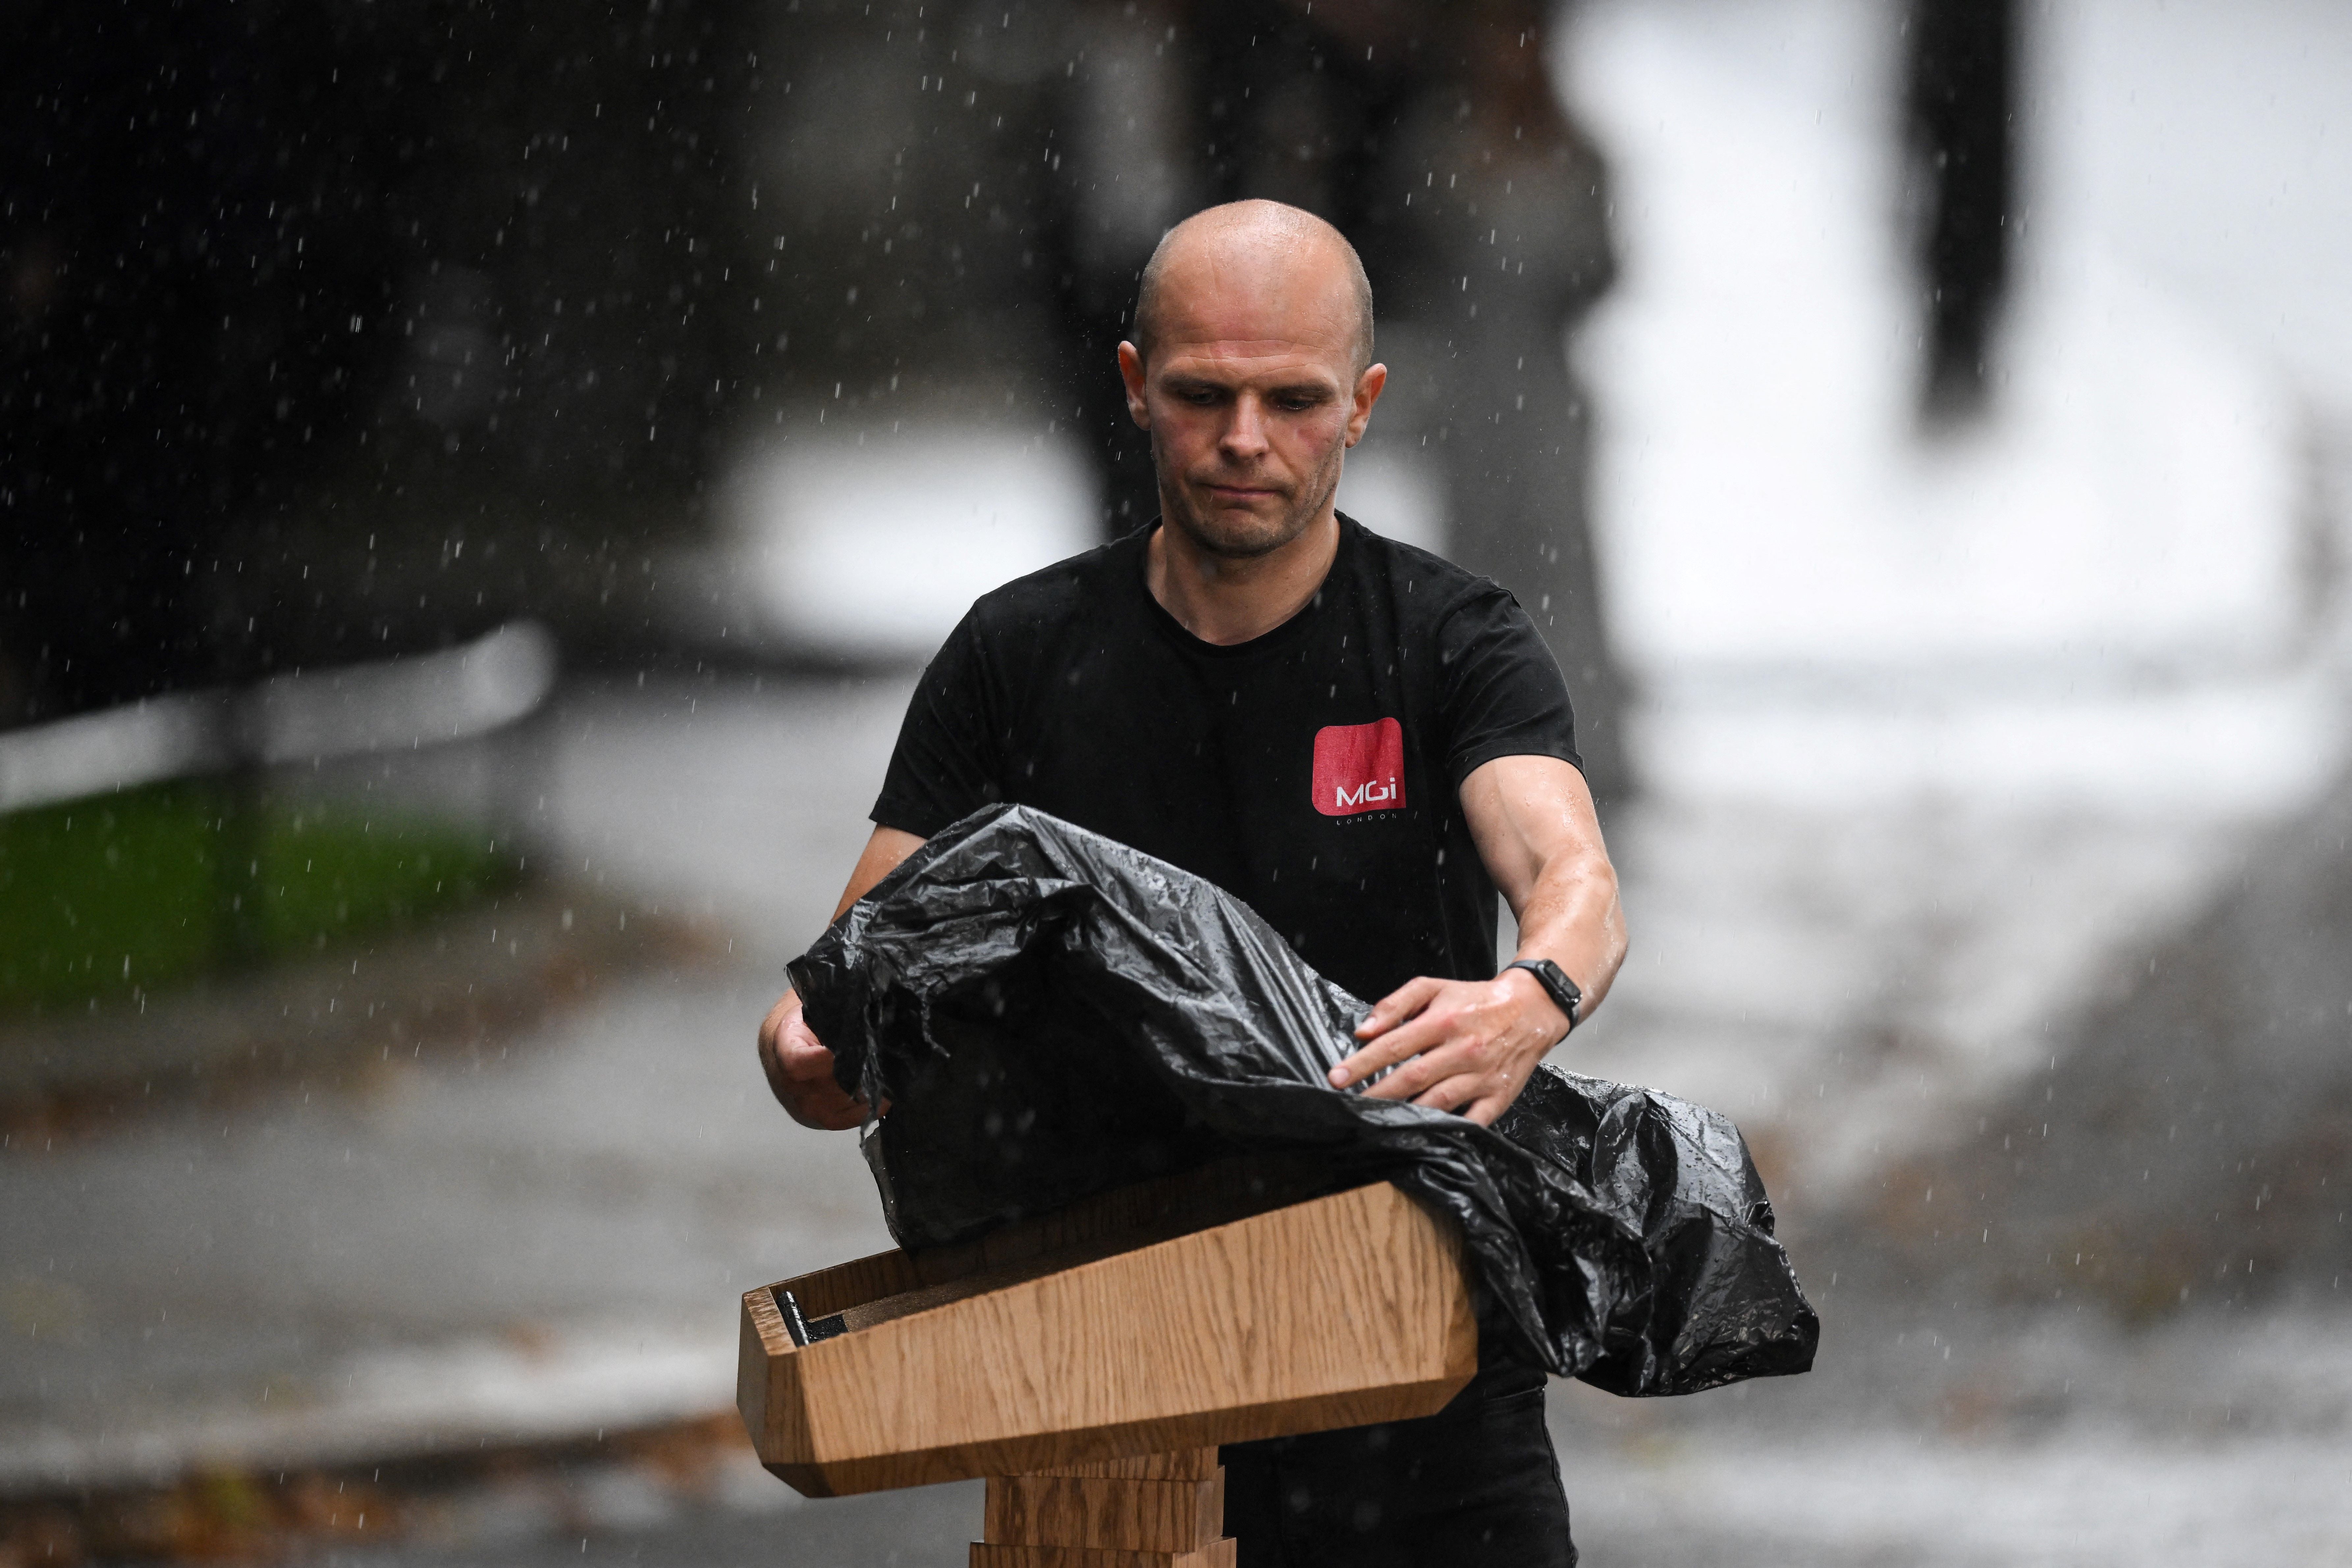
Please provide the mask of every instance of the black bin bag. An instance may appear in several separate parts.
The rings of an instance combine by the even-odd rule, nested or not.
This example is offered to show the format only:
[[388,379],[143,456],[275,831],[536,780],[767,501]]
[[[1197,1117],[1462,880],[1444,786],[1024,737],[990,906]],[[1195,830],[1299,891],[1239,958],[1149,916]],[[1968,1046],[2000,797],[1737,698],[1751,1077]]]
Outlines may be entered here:
[[893,1236],[911,1249],[968,1240],[1008,1221],[1235,1154],[1307,1155],[1340,1181],[1390,1179],[1459,1225],[1474,1272],[1483,1335],[1551,1370],[1622,1395],[1671,1395],[1810,1368],[1819,1325],[1773,1233],[1772,1211],[1742,1139],[1727,1118],[1670,1096],[1538,1067],[1515,1106],[1490,1129],[1454,1114],[1330,1088],[1327,1071],[1356,1048],[1351,1033],[1368,1006],[1317,974],[1244,904],[1193,874],[1043,812],[996,805],[973,813],[931,840],[842,916],[790,969],[813,1031],[833,1050],[842,1086],[888,1111],[864,1134]]

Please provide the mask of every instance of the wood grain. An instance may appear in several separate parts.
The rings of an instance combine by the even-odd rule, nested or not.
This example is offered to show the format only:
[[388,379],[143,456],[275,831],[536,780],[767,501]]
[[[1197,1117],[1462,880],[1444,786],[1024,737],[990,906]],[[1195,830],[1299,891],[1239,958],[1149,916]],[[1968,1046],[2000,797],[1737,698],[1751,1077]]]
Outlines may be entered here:
[[1058,1477],[1033,1474],[989,1479],[986,1491],[984,1534],[987,1543],[1084,1546],[1153,1552],[1194,1552],[1222,1536],[1224,1501],[1223,1476],[1221,1469],[1212,1478],[1192,1480]]
[[[1467,1381],[1475,1365],[1475,1330],[1455,1234],[1385,1182],[1291,1205],[1073,1266],[800,1348],[790,1344],[770,1294],[765,1312],[746,1296],[745,1354],[741,1403],[763,1463],[807,1495],[835,1495],[982,1475],[1001,1475],[1434,1413]],[[812,1317],[856,1305],[852,1289],[899,1284],[916,1266],[885,1257],[788,1282]],[[1028,1233],[1034,1257],[1099,1218]],[[1186,1201],[1165,1195],[1128,1200],[1130,1211],[1178,1212]]]
[[1263,1155],[1230,1158],[1185,1173],[1103,1193],[1055,1213],[1008,1224],[971,1243],[911,1252],[892,1251],[845,1263],[770,1287],[793,1291],[809,1319],[848,1313],[848,1327],[861,1327],[1296,1203],[1335,1189],[1328,1166],[1299,1155]]
[[1080,1462],[1063,1466],[1046,1466],[1027,1473],[1055,1476],[1090,1477],[1128,1477],[1150,1479],[1205,1479],[1220,1471],[1217,1448],[1201,1447],[1174,1451],[1143,1455],[1122,1458]]
[[789,1353],[795,1349],[771,1288],[745,1293],[739,1340],[738,1406],[751,1432],[771,1434],[772,1441],[793,1452],[807,1448],[810,1439],[799,1380],[799,1363]]
[[973,1543],[970,1550],[969,1568],[1237,1568],[1237,1542],[1229,1537],[1194,1552],[1166,1553],[1036,1545]]
[[850,1261],[762,1289],[768,1293],[789,1288],[801,1304],[804,1317],[814,1320],[859,1305],[923,1288],[926,1282],[907,1252],[892,1251]]

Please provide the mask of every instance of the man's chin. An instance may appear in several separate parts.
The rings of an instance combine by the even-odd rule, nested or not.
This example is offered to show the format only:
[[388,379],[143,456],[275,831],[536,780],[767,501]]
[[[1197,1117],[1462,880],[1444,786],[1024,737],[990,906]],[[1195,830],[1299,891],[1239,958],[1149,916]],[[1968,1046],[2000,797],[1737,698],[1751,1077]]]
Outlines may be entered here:
[[1211,496],[1185,508],[1184,529],[1197,546],[1211,554],[1232,559],[1250,559],[1272,553],[1296,539],[1304,530],[1303,524],[1276,499],[1268,511],[1251,505],[1228,502]]

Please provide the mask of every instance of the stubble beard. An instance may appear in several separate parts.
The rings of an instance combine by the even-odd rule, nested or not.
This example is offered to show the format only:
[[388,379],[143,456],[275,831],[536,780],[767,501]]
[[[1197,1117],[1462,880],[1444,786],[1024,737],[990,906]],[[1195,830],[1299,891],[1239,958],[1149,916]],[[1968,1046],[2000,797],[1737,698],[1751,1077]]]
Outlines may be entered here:
[[1335,495],[1345,450],[1340,443],[1293,496],[1292,504],[1272,520],[1262,519],[1255,514],[1204,510],[1195,506],[1192,489],[1181,482],[1171,488],[1165,482],[1167,468],[1164,455],[1155,451],[1156,472],[1161,476],[1162,520],[1172,523],[1205,556],[1234,561],[1255,559],[1275,553],[1298,539]]

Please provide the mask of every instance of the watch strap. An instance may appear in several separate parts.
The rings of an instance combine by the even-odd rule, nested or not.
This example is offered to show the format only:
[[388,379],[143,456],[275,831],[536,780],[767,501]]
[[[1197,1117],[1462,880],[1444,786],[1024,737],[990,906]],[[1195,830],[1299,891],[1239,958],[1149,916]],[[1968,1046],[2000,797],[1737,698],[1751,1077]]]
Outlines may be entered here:
[[1554,961],[1540,959],[1516,959],[1505,966],[1506,969],[1519,969],[1529,973],[1544,989],[1567,1018],[1571,1032],[1579,1021],[1581,996],[1580,989]]

